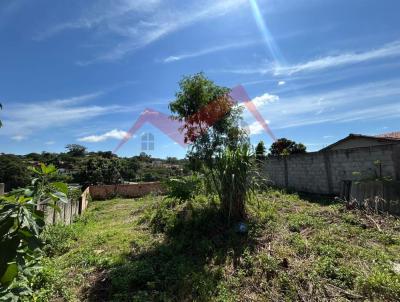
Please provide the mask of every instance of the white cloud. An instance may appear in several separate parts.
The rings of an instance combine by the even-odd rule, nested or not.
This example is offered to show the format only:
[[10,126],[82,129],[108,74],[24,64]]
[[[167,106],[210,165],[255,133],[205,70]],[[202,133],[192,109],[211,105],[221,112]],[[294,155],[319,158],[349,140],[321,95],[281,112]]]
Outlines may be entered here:
[[11,139],[17,141],[21,141],[26,139],[26,137],[22,135],[14,135],[16,136],[12,136]]
[[400,41],[395,41],[395,42],[383,45],[382,47],[364,52],[354,52],[344,53],[339,55],[333,56],[329,56],[299,64],[286,67],[277,67],[274,74],[292,74],[304,71],[313,71],[336,67],[346,65],[364,62],[367,61],[381,59],[398,56],[400,55]]
[[282,80],[278,82],[278,86],[281,86],[286,84],[286,82]]
[[127,108],[116,105],[111,105],[105,106],[82,104],[83,103],[96,98],[102,93],[100,91],[95,93],[63,99],[57,99],[48,101],[19,103],[3,102],[4,108],[2,112],[4,118],[2,119],[4,128],[1,128],[0,135],[6,135],[12,137],[26,137],[37,131],[48,129],[56,129],[57,127],[68,126],[73,127],[75,123],[101,116],[125,111]]
[[54,145],[55,143],[55,141],[49,141],[45,142],[45,145],[50,146],[50,145]]
[[279,100],[279,96],[267,93],[263,94],[263,95],[253,98],[252,101],[258,108],[262,107],[267,104],[272,103]]
[[108,35],[114,38],[111,48],[98,55],[92,60],[84,62],[77,62],[81,65],[86,65],[98,61],[110,61],[119,59],[132,52],[156,41],[167,35],[206,19],[218,17],[226,14],[238,8],[247,3],[247,0],[208,0],[202,3],[196,2],[186,2],[183,9],[171,6],[171,2],[165,2],[158,0],[130,0],[108,1],[104,0],[102,1],[96,1],[92,8],[86,9],[82,16],[76,21],[63,23],[56,25],[42,33],[37,35],[36,39],[44,39],[67,30],[74,30],[81,29],[90,30],[101,35],[93,35],[103,37]]
[[[273,125],[272,130],[328,123],[339,123],[359,121],[367,121],[383,119],[393,119],[400,118],[400,108],[397,101],[400,97],[400,79],[389,80],[358,85],[312,94],[297,95],[281,97],[279,102],[270,102],[259,108],[262,115],[270,120]],[[250,113],[245,111],[245,119],[253,118]]]
[[263,64],[263,66],[228,69],[217,70],[220,72],[224,72],[238,74],[259,74],[261,75],[272,74],[277,76],[282,75],[290,75],[302,72],[310,72],[324,70],[349,65],[376,60],[380,60],[400,56],[400,41],[394,41],[394,42],[386,44],[378,48],[369,50],[362,52],[349,52],[336,55],[322,57],[303,63],[285,66],[281,66],[268,62]]
[[[250,135],[256,135],[262,133],[264,131],[265,131],[263,127],[258,121],[255,121],[248,126]],[[270,124],[270,121],[266,120],[264,121],[268,124]]]
[[87,142],[94,143],[101,142],[105,141],[109,139],[119,139],[119,140],[129,136],[129,133],[125,131],[116,129],[107,132],[103,134],[97,135],[92,135],[84,137],[78,139],[78,141],[83,142]]
[[256,44],[258,42],[250,41],[244,41],[242,42],[230,43],[228,44],[211,47],[199,50],[193,52],[170,56],[164,59],[163,62],[165,63],[169,63],[186,59],[203,56],[209,54],[218,52],[230,49],[233,49],[240,48]]

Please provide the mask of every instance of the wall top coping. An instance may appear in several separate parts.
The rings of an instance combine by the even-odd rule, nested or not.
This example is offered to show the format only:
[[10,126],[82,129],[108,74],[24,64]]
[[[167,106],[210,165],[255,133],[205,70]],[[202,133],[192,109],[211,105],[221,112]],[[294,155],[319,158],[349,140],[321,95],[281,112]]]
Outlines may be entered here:
[[391,150],[394,148],[399,147],[399,143],[394,143],[392,144],[378,145],[374,146],[360,147],[351,148],[347,149],[329,150],[323,150],[323,149],[319,151],[308,152],[300,154],[283,155],[273,156],[268,157],[263,161],[267,161],[269,159],[276,159],[281,160],[287,158],[292,158],[303,157],[319,155],[330,154],[339,154],[337,153],[347,154],[356,152],[361,151],[387,150]]

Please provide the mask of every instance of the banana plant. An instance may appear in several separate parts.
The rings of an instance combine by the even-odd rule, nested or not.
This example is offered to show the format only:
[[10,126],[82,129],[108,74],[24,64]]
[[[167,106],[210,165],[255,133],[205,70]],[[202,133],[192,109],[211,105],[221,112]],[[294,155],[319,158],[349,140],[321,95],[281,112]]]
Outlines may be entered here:
[[23,189],[17,189],[0,198],[0,295],[2,290],[6,290],[18,276],[24,275],[26,271],[31,269],[36,266],[41,256],[41,251],[42,243],[40,236],[44,226],[44,213],[38,209],[38,205],[44,203],[58,211],[60,210],[57,205],[58,202],[68,203],[67,194],[68,188],[66,184],[57,182],[51,182],[50,178],[58,170],[52,165],[47,166],[42,163],[39,167],[31,168],[36,177],[34,178],[30,187]]

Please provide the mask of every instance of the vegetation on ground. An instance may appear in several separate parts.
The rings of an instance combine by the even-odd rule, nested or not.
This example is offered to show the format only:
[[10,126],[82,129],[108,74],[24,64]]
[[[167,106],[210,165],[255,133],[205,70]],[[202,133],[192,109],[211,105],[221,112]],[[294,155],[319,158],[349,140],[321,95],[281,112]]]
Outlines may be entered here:
[[260,301],[397,301],[400,294],[400,219],[389,216],[384,216],[357,210],[347,210],[344,205],[325,199],[314,199],[274,190],[268,190],[247,202],[247,233],[239,232],[235,224],[228,228],[219,211],[219,199],[200,195],[185,201],[154,196],[131,200],[118,199],[91,203],[87,212],[72,225],[49,227],[44,234],[48,256],[43,262],[44,268],[33,284],[37,301]]
[[38,210],[38,206],[44,204],[59,211],[58,202],[67,203],[68,188],[66,184],[58,182],[50,182],[51,176],[57,172],[56,168],[53,165],[47,166],[43,164],[38,167],[31,168],[32,172],[36,177],[32,181],[32,185],[24,189],[15,190],[4,196],[0,196],[0,300],[12,301],[16,301],[20,298],[32,296],[31,282],[40,269],[40,262],[43,255],[42,250],[42,241],[40,236],[44,226],[44,215],[43,211]]

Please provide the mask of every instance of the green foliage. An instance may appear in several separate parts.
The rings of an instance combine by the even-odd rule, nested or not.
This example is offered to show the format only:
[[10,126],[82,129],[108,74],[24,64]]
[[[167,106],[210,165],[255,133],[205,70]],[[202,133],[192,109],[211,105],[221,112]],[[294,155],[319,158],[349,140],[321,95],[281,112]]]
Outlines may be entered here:
[[80,188],[69,188],[67,194],[68,200],[73,201],[78,201],[80,198],[82,194],[82,192]]
[[186,76],[179,82],[180,90],[176,94],[176,100],[170,103],[169,106],[174,118],[184,123],[182,130],[184,133],[186,142],[191,144],[191,148],[188,154],[189,157],[194,157],[201,160],[208,168],[212,168],[213,157],[225,148],[229,146],[234,148],[244,137],[244,133],[239,129],[239,124],[242,108],[234,105],[228,96],[229,89],[224,87],[220,87],[210,80],[201,72],[192,76]]
[[178,200],[182,202],[188,201],[192,199],[199,191],[201,187],[201,179],[196,175],[189,176],[180,178],[172,178],[166,181],[165,184],[167,188],[167,197]]
[[[86,153],[86,156],[74,156],[69,153],[51,153],[47,152],[37,153],[31,153],[24,156],[14,155],[0,154],[0,182],[4,182],[6,191],[29,185],[32,174],[28,169],[29,166],[41,163],[48,165],[56,165],[59,169],[58,173],[51,174],[51,181],[69,183],[79,183],[83,186],[91,184],[86,177],[87,176],[95,183],[106,183],[125,181],[161,181],[172,177],[176,177],[190,174],[190,170],[186,166],[187,161],[174,159],[165,160],[159,159],[153,159],[147,155],[143,156],[136,156],[129,158],[120,158],[111,152],[104,152],[103,151]],[[87,166],[90,159],[93,161],[94,165],[88,167]],[[101,166],[99,169],[95,166],[98,162]],[[154,164],[155,160],[160,163]],[[94,166],[94,170],[91,170],[92,166]],[[110,172],[105,171],[109,168]],[[89,168],[87,172],[85,167]]]
[[[50,301],[54,300],[54,297],[62,297],[66,301],[73,301],[73,295],[71,289],[71,284],[74,284],[68,278],[63,271],[48,258],[44,258],[42,262],[42,268],[39,273],[34,276],[31,283],[33,291],[31,297],[31,301]],[[75,282],[80,280],[74,280]]]
[[26,189],[22,189],[14,191],[7,195],[0,198],[0,274],[1,292],[11,295],[22,290],[18,287],[15,287],[13,283],[16,278],[22,279],[31,278],[34,272],[38,267],[38,262],[41,257],[41,253],[42,241],[40,237],[44,224],[43,217],[43,212],[37,210],[37,204],[46,203],[58,210],[56,202],[67,202],[67,192],[68,188],[65,184],[56,182],[49,182],[50,176],[56,172],[55,167],[42,165],[38,168],[31,169],[36,177],[32,182],[32,186]]
[[120,167],[120,162],[116,159],[111,159],[98,157],[94,157],[88,159],[82,163],[79,172],[75,176],[76,180],[85,186],[100,184],[116,184],[121,182]]
[[253,160],[249,150],[247,133],[239,127],[242,109],[233,102],[228,95],[229,89],[217,86],[214,82],[206,78],[202,72],[191,76],[184,77],[179,84],[181,89],[176,95],[176,100],[170,103],[169,107],[173,114],[173,118],[183,122],[182,130],[185,136],[185,142],[189,143],[191,147],[188,153],[188,157],[193,170],[203,172],[209,182],[208,187],[218,194],[221,202],[221,208],[229,220],[239,220],[245,218],[245,209],[244,204],[252,185],[250,173],[253,169]]
[[55,224],[45,228],[41,235],[41,238],[44,244],[43,250],[47,256],[56,256],[61,255],[69,251],[74,242],[76,241],[77,237],[76,231],[74,227],[61,224]]
[[211,171],[211,179],[213,180],[216,191],[220,199],[223,213],[228,217],[228,221],[232,220],[237,221],[245,218],[245,203],[255,191],[257,187],[254,157],[248,144],[238,145],[237,149],[226,149],[220,156],[215,159],[215,169]]
[[69,144],[64,148],[66,148],[68,152],[67,153],[72,156],[75,157],[81,157],[85,155],[86,154],[86,150],[87,148],[81,145],[77,144]]
[[316,225],[319,222],[317,218],[310,217],[310,216],[306,214],[297,213],[289,216],[288,225],[289,230],[293,232],[299,232],[304,229],[308,227]]
[[373,273],[367,276],[357,278],[356,282],[359,289],[362,293],[368,296],[371,300],[392,301],[396,301],[400,296],[400,275],[394,272],[387,267],[375,267]]
[[5,188],[6,192],[18,188],[26,186],[30,183],[30,174],[27,168],[26,162],[19,157],[14,155],[10,155],[2,154],[0,157],[0,182],[5,184]]
[[340,265],[335,258],[327,257],[321,257],[316,263],[316,272],[320,275],[326,278],[332,279],[338,286],[343,286],[349,288],[353,287],[353,283],[356,276],[357,276],[355,272],[351,269],[345,266]]
[[138,159],[136,158],[124,158],[120,159],[120,173],[122,178],[127,181],[132,181],[136,180],[138,172],[140,168],[140,163]]
[[300,143],[297,143],[293,141],[289,140],[285,138],[281,138],[277,140],[271,145],[271,146],[269,150],[270,151],[269,155],[273,156],[286,155],[304,153],[306,153],[306,146]]
[[[392,232],[395,237],[399,232],[399,219],[394,217],[369,215],[379,222],[382,232],[372,227],[370,219],[359,211],[352,211],[350,217],[342,204],[327,204],[324,200],[309,202],[296,195],[270,189],[246,203],[248,232],[244,234],[236,233],[235,227],[227,228],[219,207],[219,201],[206,196],[197,195],[190,201],[181,203],[169,198],[147,196],[134,201],[119,199],[92,203],[89,208],[77,222],[67,228],[73,229],[73,239],[67,235],[58,235],[71,243],[67,251],[43,261],[44,269],[34,280],[34,296],[40,301],[57,300],[82,301],[247,301],[250,297],[257,301],[298,301],[300,295],[305,302],[317,299],[329,301],[333,299],[339,301],[355,300],[398,301],[398,275],[393,271],[394,263],[398,266],[399,242],[387,245],[378,238],[379,234]],[[288,227],[293,223],[301,232],[291,232]],[[370,225],[366,228],[359,227],[365,223]]]
[[257,145],[255,151],[256,157],[258,160],[262,160],[265,159],[266,153],[266,149],[265,145],[263,141],[260,141]]
[[148,210],[145,220],[149,221],[152,229],[155,232],[166,232],[174,227],[176,219],[176,215],[175,202],[174,200],[165,199],[160,202],[155,204],[149,212]]

